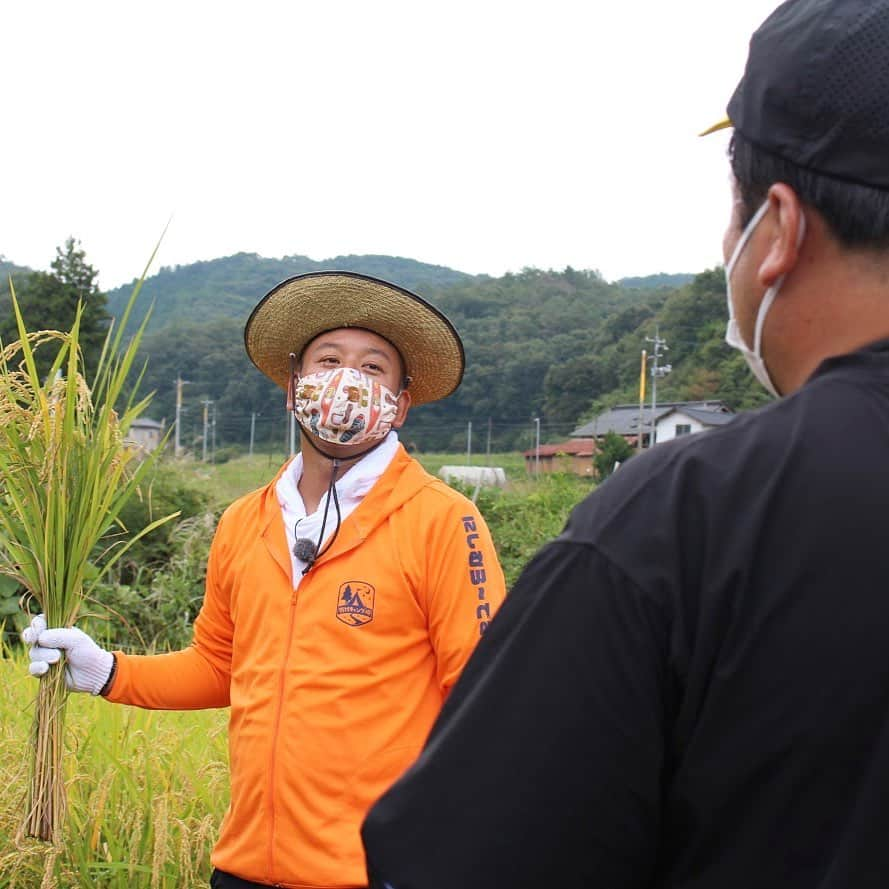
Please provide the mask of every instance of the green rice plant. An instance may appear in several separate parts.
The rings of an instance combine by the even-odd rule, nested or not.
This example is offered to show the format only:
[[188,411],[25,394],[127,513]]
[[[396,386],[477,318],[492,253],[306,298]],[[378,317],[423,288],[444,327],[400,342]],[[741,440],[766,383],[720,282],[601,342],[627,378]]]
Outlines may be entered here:
[[[143,535],[171,517],[160,518],[127,540],[108,538],[126,501],[134,494],[160,449],[150,455],[142,455],[124,441],[130,426],[151,398],[137,398],[138,382],[129,391],[125,388],[146,322],[125,344],[122,334],[141,285],[134,290],[118,327],[110,326],[91,388],[85,381],[79,337],[83,305],[79,305],[71,331],[27,332],[11,280],[10,289],[19,340],[0,349],[0,572],[21,584],[46,616],[49,627],[73,626],[103,572]],[[46,841],[60,836],[66,806],[62,766],[64,722],[67,693],[62,663],[53,666],[40,681],[33,730],[31,788],[23,832]],[[41,380],[35,360],[36,349],[57,348],[48,376]]]

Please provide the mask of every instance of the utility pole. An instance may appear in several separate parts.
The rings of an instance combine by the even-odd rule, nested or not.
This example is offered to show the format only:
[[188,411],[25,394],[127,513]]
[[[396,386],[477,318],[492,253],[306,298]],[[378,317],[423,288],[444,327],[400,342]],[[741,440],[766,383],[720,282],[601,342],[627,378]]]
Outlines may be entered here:
[[176,388],[175,422],[174,453],[174,457],[180,457],[182,452],[180,434],[182,406],[182,388],[190,381],[183,380],[179,374],[175,382]]
[[535,476],[539,478],[540,458],[540,417],[534,418],[535,428]]
[[208,433],[209,407],[213,402],[209,400],[202,401],[203,409],[203,421],[202,444],[202,462],[206,462],[207,458],[207,443]]
[[289,447],[290,457],[294,456],[296,452],[296,422],[294,413],[289,411],[289,437],[290,443]]
[[255,412],[251,412],[250,438],[249,441],[249,456],[253,456],[254,447],[255,427],[255,419],[258,413],[254,411]]
[[657,380],[671,372],[672,366],[668,364],[659,367],[658,361],[662,356],[661,349],[665,352],[669,350],[665,340],[659,338],[659,327],[656,326],[656,333],[654,339],[646,337],[646,341],[654,343],[654,350],[649,359],[652,363],[652,411],[650,432],[649,449],[655,443],[656,423],[657,388]]
[[215,464],[216,436],[216,409],[215,402],[212,402],[212,409],[211,432],[211,462]]
[[472,434],[472,421],[470,420],[467,427],[467,450],[466,465],[469,466],[471,465]]

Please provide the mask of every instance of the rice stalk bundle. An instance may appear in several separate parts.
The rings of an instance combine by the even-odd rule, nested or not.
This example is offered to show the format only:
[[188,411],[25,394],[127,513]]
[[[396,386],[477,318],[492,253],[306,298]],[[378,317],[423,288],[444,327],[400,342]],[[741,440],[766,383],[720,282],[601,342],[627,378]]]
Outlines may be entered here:
[[[49,627],[73,626],[103,574],[136,540],[173,516],[161,518],[126,539],[117,517],[161,452],[160,448],[146,456],[124,440],[132,423],[147,406],[151,397],[137,398],[138,382],[127,391],[126,385],[148,317],[125,344],[122,335],[140,287],[135,288],[118,327],[110,325],[91,387],[86,383],[79,337],[83,305],[79,306],[71,330],[27,332],[11,280],[10,291],[19,340],[0,348],[0,571],[23,585],[45,615]],[[64,724],[67,693],[62,660],[40,679],[31,738],[31,778],[23,828],[25,835],[57,843],[61,838],[66,804],[63,768]],[[58,349],[47,376],[39,374],[34,352],[48,348]]]

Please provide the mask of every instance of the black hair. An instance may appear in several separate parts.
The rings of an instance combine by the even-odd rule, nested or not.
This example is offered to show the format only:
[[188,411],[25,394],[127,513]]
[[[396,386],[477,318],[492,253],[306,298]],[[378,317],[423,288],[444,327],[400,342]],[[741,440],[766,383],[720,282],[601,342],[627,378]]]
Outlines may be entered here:
[[743,208],[741,223],[745,227],[766,198],[769,187],[776,182],[784,183],[793,189],[801,201],[817,210],[838,242],[849,249],[889,249],[889,191],[842,180],[806,169],[758,147],[735,130],[729,148],[730,163],[738,187]]

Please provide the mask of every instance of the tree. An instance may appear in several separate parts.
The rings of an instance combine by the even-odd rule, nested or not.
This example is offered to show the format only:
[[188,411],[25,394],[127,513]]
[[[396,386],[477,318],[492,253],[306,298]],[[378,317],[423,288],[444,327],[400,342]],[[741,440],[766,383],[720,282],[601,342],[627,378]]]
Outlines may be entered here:
[[64,253],[61,247],[56,247],[56,257],[50,265],[56,277],[63,283],[73,288],[79,298],[86,303],[100,293],[96,284],[97,271],[85,261],[85,251],[80,247],[80,243],[71,236],[65,242]]
[[[107,331],[110,316],[107,311],[107,299],[99,289],[97,283],[98,272],[86,261],[85,252],[75,238],[69,237],[65,243],[64,249],[56,247],[56,256],[51,265],[55,276],[67,290],[67,303],[75,308],[79,300],[84,304],[80,332],[80,340],[84,355],[85,366],[90,376],[95,369]],[[73,320],[72,310],[71,321],[60,329],[67,330]]]
[[[109,322],[105,297],[96,284],[97,272],[85,259],[85,253],[76,239],[69,237],[62,248],[56,247],[56,257],[51,264],[52,273],[35,272],[27,276],[15,292],[28,330],[71,330],[79,300],[84,304],[80,332],[80,343],[83,351],[85,368],[90,379],[95,371]],[[0,321],[0,339],[5,343],[18,339],[18,331],[10,311]],[[38,368],[45,372],[49,367],[54,356],[50,350],[44,349],[37,352]]]
[[615,465],[623,462],[633,456],[633,449],[622,436],[610,430],[605,436],[603,441],[594,457],[594,465],[600,479],[606,478],[614,472]]
[[615,382],[612,366],[598,355],[585,354],[562,362],[551,364],[545,374],[544,381],[544,411],[547,421],[567,424],[577,422],[592,400],[613,387]]

